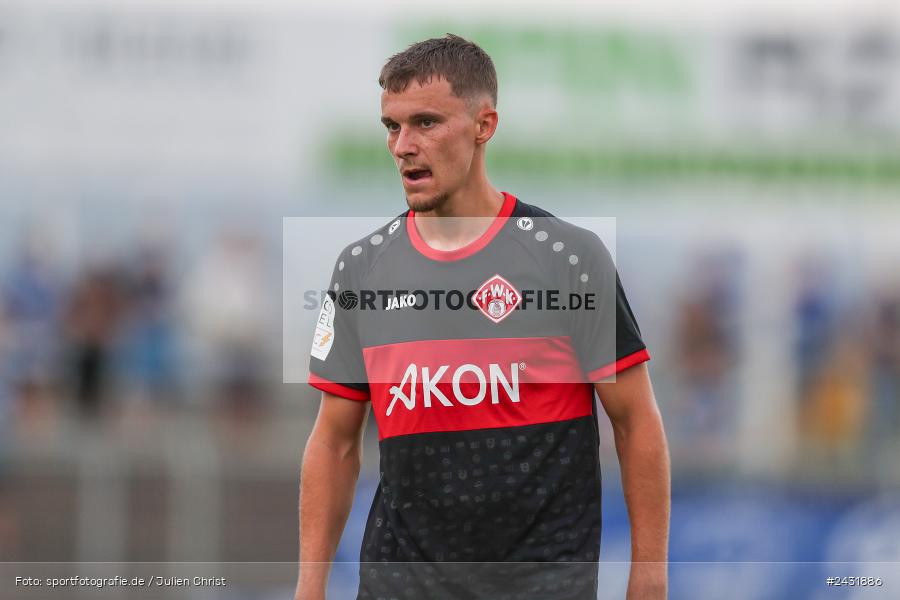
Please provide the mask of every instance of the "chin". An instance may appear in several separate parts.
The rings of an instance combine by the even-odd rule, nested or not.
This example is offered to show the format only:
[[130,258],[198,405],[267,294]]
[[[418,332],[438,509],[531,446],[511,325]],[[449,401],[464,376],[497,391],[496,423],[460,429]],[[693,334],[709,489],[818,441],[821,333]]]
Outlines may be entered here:
[[449,198],[449,195],[443,193],[426,195],[422,194],[418,194],[412,197],[408,193],[406,197],[409,208],[414,212],[428,212],[439,208],[445,204]]

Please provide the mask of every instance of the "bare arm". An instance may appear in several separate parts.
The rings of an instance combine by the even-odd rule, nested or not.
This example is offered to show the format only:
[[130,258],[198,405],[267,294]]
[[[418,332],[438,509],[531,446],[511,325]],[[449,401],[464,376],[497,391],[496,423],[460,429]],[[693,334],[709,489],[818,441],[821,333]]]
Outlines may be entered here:
[[667,593],[667,568],[670,507],[670,462],[665,434],[645,363],[618,372],[615,382],[598,382],[595,388],[613,427],[616,449],[622,472],[623,486],[631,527],[632,563],[627,596],[628,600],[653,600],[665,598]]
[[329,571],[351,508],[362,459],[362,436],[369,408],[369,403],[342,398],[323,391],[319,413],[304,452],[300,485],[300,565],[297,589],[295,595],[296,600],[324,600]]

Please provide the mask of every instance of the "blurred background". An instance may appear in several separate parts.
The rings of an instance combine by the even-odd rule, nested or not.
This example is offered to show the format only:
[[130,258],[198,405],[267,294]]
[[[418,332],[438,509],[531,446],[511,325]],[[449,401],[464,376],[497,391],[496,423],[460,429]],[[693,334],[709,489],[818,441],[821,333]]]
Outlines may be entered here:
[[[407,2],[312,7],[283,1],[0,1],[0,562],[284,562],[281,580],[205,595],[184,589],[166,597],[275,598],[290,594],[297,555],[297,493],[302,450],[318,410],[318,391],[282,380],[282,220],[286,217],[373,216],[383,223],[406,208],[401,187],[383,141],[377,75],[385,59],[414,41],[451,32],[473,39],[491,53],[498,71],[500,128],[489,148],[489,171],[494,185],[558,215],[617,217],[617,266],[653,358],[649,366],[671,445],[674,475],[671,559],[701,566],[672,569],[672,598],[817,598],[836,593],[823,585],[826,575],[896,576],[900,550],[900,5],[895,2],[714,3],[634,2],[587,8],[576,2],[431,5]],[[611,433],[604,419],[604,561],[628,560],[628,532]],[[354,562],[377,477],[377,431],[367,431],[366,464],[337,560]],[[334,598],[352,597],[355,565],[335,565]],[[609,597],[621,597],[625,579],[611,576],[602,586]],[[896,561],[830,572],[822,563]],[[333,249],[309,259],[334,264]]]

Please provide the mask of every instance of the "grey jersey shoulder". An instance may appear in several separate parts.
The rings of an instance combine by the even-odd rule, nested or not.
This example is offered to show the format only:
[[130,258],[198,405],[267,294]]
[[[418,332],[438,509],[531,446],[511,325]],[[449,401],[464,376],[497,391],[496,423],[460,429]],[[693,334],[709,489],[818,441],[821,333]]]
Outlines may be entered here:
[[345,276],[349,281],[357,283],[363,279],[386,252],[405,234],[406,222],[406,212],[386,222],[363,237],[356,240],[345,246],[339,254],[337,265],[338,270],[342,271],[346,270]]
[[520,200],[511,217],[515,222],[510,230],[522,247],[538,261],[554,269],[558,269],[566,266],[577,272],[578,266],[588,260],[600,257],[607,259],[610,254],[606,245],[597,232],[571,223],[539,207],[525,203]]

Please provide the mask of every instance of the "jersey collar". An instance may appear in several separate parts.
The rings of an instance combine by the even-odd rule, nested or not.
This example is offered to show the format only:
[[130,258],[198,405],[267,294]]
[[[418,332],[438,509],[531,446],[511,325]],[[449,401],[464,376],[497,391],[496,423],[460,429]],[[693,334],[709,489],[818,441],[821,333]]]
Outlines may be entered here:
[[410,241],[415,249],[425,256],[434,260],[443,261],[454,261],[468,257],[480,251],[490,243],[504,225],[513,212],[516,202],[516,197],[503,191],[504,201],[499,212],[487,230],[479,237],[463,247],[451,251],[437,250],[428,245],[421,237],[415,224],[415,213],[410,209],[407,214],[407,231]]

